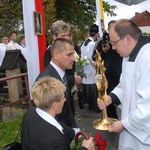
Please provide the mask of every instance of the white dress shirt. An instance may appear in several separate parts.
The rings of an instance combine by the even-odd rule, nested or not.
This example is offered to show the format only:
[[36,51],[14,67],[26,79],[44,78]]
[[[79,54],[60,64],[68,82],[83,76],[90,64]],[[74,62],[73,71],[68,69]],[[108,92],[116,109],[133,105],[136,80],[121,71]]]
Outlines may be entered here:
[[6,49],[6,44],[2,43],[0,43],[0,66],[1,66],[5,55]]
[[16,50],[16,49],[20,50],[20,45],[19,44],[14,42],[15,41],[11,41],[7,44],[6,49],[7,50]]
[[55,68],[62,80],[63,82],[63,79],[65,72],[62,70],[56,65],[51,61],[50,60],[50,64]]

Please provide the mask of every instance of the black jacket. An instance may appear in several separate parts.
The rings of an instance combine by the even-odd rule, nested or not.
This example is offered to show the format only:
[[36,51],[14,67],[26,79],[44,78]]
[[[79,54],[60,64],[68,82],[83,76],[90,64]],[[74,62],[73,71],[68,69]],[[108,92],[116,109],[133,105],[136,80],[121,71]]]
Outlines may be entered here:
[[[69,96],[65,99],[67,99],[65,103],[64,102],[64,106],[61,114],[57,115],[56,119],[57,118],[60,121],[67,125],[68,126],[72,128],[77,128],[77,126],[71,110],[70,105],[70,92],[66,94]],[[48,64],[46,68],[40,73],[36,80],[37,80],[42,77],[47,76],[53,77],[61,81],[62,81],[62,80],[58,73],[55,69],[51,64]],[[65,90],[68,91],[70,90]]]

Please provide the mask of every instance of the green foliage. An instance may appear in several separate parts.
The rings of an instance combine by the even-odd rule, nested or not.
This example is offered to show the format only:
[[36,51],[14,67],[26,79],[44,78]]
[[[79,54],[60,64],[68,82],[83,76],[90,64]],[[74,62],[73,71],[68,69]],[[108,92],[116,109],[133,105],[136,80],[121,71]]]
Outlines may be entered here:
[[46,40],[47,38],[47,43],[50,44],[49,42],[51,41],[52,37],[50,33],[51,26],[54,21],[56,20],[55,17],[55,13],[54,0],[43,0],[44,12],[45,25],[45,29],[47,37]]
[[[0,125],[0,149],[1,149],[6,145],[10,143],[14,142],[15,139],[17,135],[20,125],[22,121],[22,118],[19,118],[5,122],[1,122]],[[20,141],[21,137],[20,139],[20,134],[17,140],[18,141]]]
[[23,21],[22,6],[22,2],[11,0],[2,0],[0,3],[0,34],[3,35],[8,35],[10,32],[19,30],[21,26],[22,28],[23,26]]
[[117,16],[116,12],[115,14],[114,11],[116,8],[117,10],[117,6],[113,5],[111,5],[107,2],[104,2],[103,0],[103,8],[105,13],[106,11],[107,16],[112,16],[110,17],[115,16]]
[[83,29],[87,26],[87,27],[93,23],[95,21],[96,17],[95,0],[64,0],[66,1],[59,0],[55,0],[56,15],[56,19],[63,19],[65,21],[69,23],[77,29],[77,31],[79,31]]
[[[91,25],[95,23],[96,19],[97,12],[96,11],[96,5],[95,0],[64,0],[66,1],[60,0],[54,0],[55,14],[56,20],[60,20],[61,19],[69,23],[71,27],[74,37],[73,41],[76,43],[78,42],[76,41],[80,41],[84,40],[84,35]],[[103,1],[104,11],[105,12],[106,12],[108,16],[116,16],[116,14],[114,12],[114,11],[117,7],[116,6],[112,6],[107,2]]]
[[[51,24],[55,21],[59,19],[63,20],[69,23],[71,27],[71,30],[74,36],[73,42],[78,43],[76,42],[80,40],[80,41],[84,40],[84,35],[85,33],[93,23],[95,23],[97,11],[96,13],[96,7],[95,0],[43,0],[44,10],[45,24],[45,28],[48,41],[50,41],[52,37],[50,35]],[[25,31],[23,29],[23,20],[22,5],[22,1],[20,0],[1,0],[0,3],[0,36],[4,34],[4,35],[8,35],[9,33],[13,31],[17,33],[18,33],[19,30]],[[105,12],[106,12],[108,16],[116,16],[115,12],[113,11],[117,8],[116,6],[112,6],[107,2],[103,1],[104,11]]]
[[82,137],[78,139],[78,143],[76,145],[75,140],[72,140],[71,145],[70,146],[71,150],[79,150],[81,146],[84,139],[83,137]]

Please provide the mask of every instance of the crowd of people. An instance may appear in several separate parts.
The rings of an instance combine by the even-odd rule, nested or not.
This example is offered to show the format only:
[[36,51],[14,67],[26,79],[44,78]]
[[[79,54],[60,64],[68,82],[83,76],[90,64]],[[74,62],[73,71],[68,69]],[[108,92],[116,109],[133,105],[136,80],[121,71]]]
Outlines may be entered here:
[[[62,149],[69,150],[71,141],[72,141],[77,133],[81,131],[76,122],[75,119],[74,96],[71,90],[74,85],[81,86],[82,84],[82,97],[83,105],[87,104],[90,110],[95,111],[99,111],[107,108],[108,117],[118,119],[116,108],[118,105],[121,110],[121,118],[108,127],[108,132],[119,132],[120,134],[118,150],[150,150],[150,114],[148,110],[150,103],[150,96],[149,92],[150,86],[150,80],[149,76],[150,68],[150,49],[150,38],[142,35],[142,32],[136,24],[129,20],[121,19],[122,20],[108,22],[108,32],[104,31],[102,39],[99,36],[99,27],[95,24],[90,26],[87,36],[78,50],[72,41],[72,35],[69,24],[61,20],[56,21],[52,24],[51,29],[53,40],[45,52],[44,57],[44,70],[38,75],[32,88],[32,94],[34,107],[28,110],[23,118],[21,137],[22,145],[24,150],[36,149],[37,150],[43,149],[47,150]],[[96,49],[99,53],[106,69],[105,74],[108,83],[107,92],[107,100],[105,101],[99,96],[96,84],[96,72],[94,64]],[[15,33],[10,34],[9,41],[7,36],[2,37],[2,43],[0,47],[1,54],[4,58],[4,51],[14,49],[21,49],[22,54],[26,57],[24,53],[25,43],[25,38],[24,36],[20,38],[21,45],[15,44],[16,36]],[[84,71],[86,78],[76,73],[75,64],[76,58],[83,59],[85,57],[89,58],[89,64],[84,66]],[[82,142],[81,150],[94,150],[94,142],[92,136],[89,139]]]
[[24,35],[20,37],[19,44],[17,42],[17,37],[16,33],[13,32],[9,34],[9,36],[4,35],[1,37],[0,50],[0,66],[1,66],[4,59],[4,57],[6,53],[7,50],[21,50],[21,52],[25,59],[27,60],[27,55],[26,48],[25,37]]

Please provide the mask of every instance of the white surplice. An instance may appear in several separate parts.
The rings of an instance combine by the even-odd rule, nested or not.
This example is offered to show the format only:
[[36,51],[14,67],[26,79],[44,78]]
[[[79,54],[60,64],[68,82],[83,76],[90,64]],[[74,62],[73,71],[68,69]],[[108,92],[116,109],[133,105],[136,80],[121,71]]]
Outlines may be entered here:
[[119,85],[112,91],[120,100],[122,105],[121,119],[124,127],[125,127],[125,129],[121,134],[120,132],[119,146],[119,150],[150,150],[150,43],[144,45],[139,52],[134,62],[129,62],[127,57],[123,59],[122,73]]

